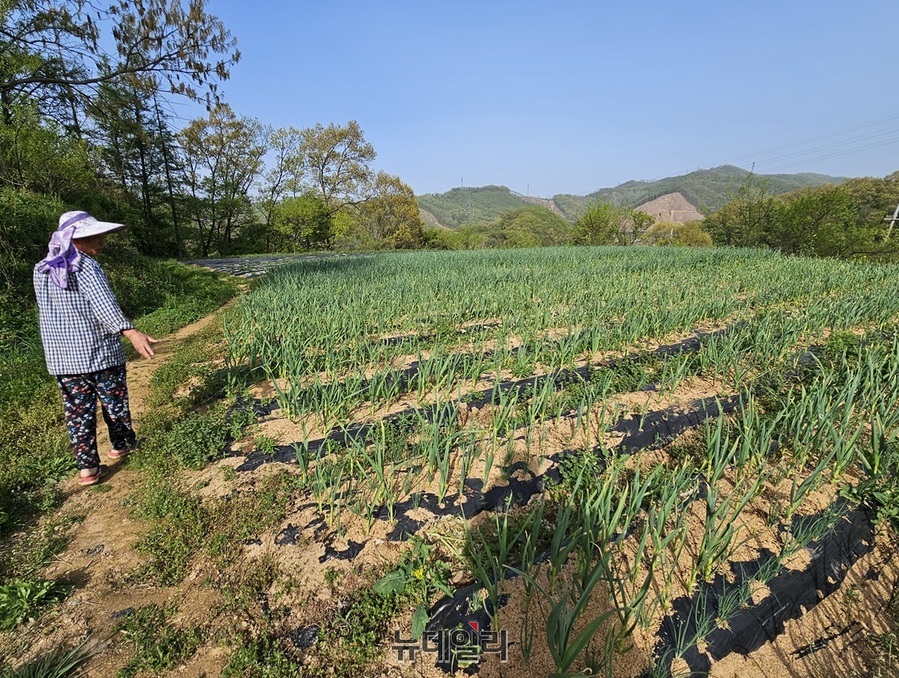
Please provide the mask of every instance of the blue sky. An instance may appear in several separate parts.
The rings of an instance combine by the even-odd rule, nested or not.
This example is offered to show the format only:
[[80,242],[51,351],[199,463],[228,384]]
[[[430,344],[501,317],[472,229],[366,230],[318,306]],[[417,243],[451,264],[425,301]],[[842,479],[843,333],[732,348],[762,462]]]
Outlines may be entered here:
[[[400,176],[418,193],[442,192],[460,185],[503,184],[518,192],[547,197],[557,193],[583,194],[632,179],[655,179],[728,163],[767,173],[817,172],[846,176],[883,176],[899,168],[899,39],[899,4],[896,0],[741,2],[601,2],[337,1],[209,0],[209,7],[237,37],[242,57],[222,91],[236,112],[275,126],[303,127],[357,120],[378,153],[376,167]],[[186,105],[178,113],[196,115]]]

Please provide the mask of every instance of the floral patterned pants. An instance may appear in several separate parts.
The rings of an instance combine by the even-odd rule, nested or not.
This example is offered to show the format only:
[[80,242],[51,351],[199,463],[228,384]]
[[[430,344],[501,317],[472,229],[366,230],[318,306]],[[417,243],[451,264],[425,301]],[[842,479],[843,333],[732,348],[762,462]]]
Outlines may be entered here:
[[96,438],[96,400],[100,400],[103,417],[109,429],[110,440],[115,450],[127,450],[135,445],[135,434],[132,427],[127,388],[125,364],[96,372],[77,375],[57,376],[65,411],[65,418],[72,445],[72,449],[78,469],[97,468],[100,464]]

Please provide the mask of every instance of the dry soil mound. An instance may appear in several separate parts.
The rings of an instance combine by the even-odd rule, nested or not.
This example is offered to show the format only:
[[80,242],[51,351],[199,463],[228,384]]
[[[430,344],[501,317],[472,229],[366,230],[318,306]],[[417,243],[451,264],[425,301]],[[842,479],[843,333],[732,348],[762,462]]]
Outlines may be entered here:
[[687,201],[680,192],[667,194],[638,206],[636,209],[647,213],[654,217],[658,222],[663,221],[684,223],[705,218],[694,205]]

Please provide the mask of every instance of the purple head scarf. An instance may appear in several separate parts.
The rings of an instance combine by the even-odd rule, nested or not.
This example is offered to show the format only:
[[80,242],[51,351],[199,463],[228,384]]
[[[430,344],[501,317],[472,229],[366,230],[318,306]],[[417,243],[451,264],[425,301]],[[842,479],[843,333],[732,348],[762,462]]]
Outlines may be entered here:
[[79,271],[81,255],[71,241],[75,231],[76,224],[89,216],[86,212],[79,212],[61,224],[51,237],[48,249],[48,254],[38,265],[38,271],[45,274],[49,274],[53,283],[61,289],[66,289],[68,284],[68,273]]

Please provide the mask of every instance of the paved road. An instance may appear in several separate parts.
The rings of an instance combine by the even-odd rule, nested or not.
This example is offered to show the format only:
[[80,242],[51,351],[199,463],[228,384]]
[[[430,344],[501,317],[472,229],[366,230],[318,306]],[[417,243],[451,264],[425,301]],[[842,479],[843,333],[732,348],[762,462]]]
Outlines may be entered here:
[[275,267],[288,263],[304,260],[320,260],[341,257],[354,257],[367,255],[329,254],[297,254],[293,255],[278,255],[189,260],[183,262],[208,268],[218,272],[224,273],[243,278],[253,278],[263,275]]

